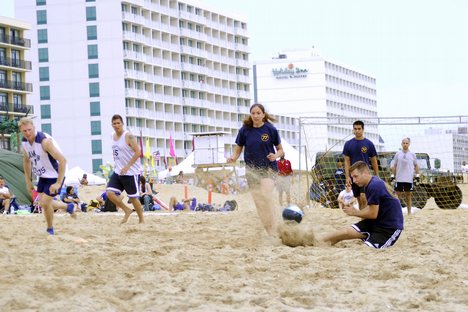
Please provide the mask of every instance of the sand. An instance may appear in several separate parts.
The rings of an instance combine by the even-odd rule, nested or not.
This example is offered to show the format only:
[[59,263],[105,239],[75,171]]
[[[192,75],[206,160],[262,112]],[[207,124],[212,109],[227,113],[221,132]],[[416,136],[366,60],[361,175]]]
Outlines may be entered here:
[[[386,250],[373,250],[356,241],[341,242],[333,247],[321,244],[308,247],[288,247],[267,236],[260,223],[249,193],[235,196],[214,195],[214,203],[222,204],[226,199],[236,199],[240,210],[227,213],[146,213],[146,224],[138,225],[136,215],[131,216],[128,224],[119,226],[122,213],[80,214],[76,220],[64,214],[55,214],[56,236],[48,236],[45,231],[45,222],[42,215],[0,215],[1,238],[0,311],[468,311],[468,245],[466,239],[468,231],[468,209],[440,210],[431,199],[422,211],[405,217],[405,230],[396,245]],[[304,221],[298,226],[311,227],[317,237],[338,227],[349,225],[357,220],[340,211],[313,206],[306,211]],[[167,186],[157,186],[163,200],[167,201],[171,195],[183,198],[183,185]],[[96,196],[103,187],[81,187],[78,195],[87,200]],[[188,194],[206,202],[207,191],[191,186]],[[464,205],[468,204],[468,185],[463,185]]]

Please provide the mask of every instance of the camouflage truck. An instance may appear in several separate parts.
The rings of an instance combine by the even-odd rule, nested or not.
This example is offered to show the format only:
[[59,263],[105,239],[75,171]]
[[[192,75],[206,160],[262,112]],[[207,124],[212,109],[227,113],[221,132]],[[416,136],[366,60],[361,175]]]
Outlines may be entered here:
[[[417,158],[420,171],[420,183],[414,187],[414,191],[412,195],[413,206],[422,209],[426,204],[428,199],[433,197],[438,207],[442,209],[455,209],[459,207],[462,202],[463,193],[457,184],[464,182],[462,176],[449,172],[443,172],[431,167],[430,156],[426,153],[416,153]],[[342,183],[336,174],[337,166],[341,160],[344,164],[344,158],[341,152],[319,152],[316,156],[316,162],[311,172],[312,178],[312,182],[310,190],[310,198],[320,202],[325,206],[332,208],[338,208],[337,197],[341,189],[336,187]],[[378,153],[379,175],[385,182],[390,183],[392,161],[396,153],[396,151]],[[401,203],[405,206],[404,198]]]

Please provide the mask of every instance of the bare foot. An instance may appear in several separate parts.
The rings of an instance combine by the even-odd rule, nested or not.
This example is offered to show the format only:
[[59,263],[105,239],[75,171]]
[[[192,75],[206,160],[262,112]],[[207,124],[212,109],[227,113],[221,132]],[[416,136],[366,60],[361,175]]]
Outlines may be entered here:
[[124,210],[125,215],[120,224],[123,224],[127,222],[130,216],[133,212],[133,210],[132,209],[128,209],[128,208]]
[[70,214],[70,217],[74,219],[78,218],[77,217],[77,213],[73,212],[74,213]]

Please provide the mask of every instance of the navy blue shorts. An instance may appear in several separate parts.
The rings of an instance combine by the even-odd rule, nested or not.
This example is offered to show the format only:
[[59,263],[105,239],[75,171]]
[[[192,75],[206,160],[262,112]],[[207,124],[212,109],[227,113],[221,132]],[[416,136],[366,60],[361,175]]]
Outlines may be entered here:
[[55,197],[56,195],[60,194],[61,188],[63,185],[63,180],[59,189],[58,189],[56,194],[50,194],[50,186],[55,183],[57,182],[57,178],[46,178],[40,177],[37,186],[37,192],[39,193],[43,193],[51,197]]
[[370,247],[378,249],[384,249],[391,246],[395,244],[399,237],[403,229],[394,229],[382,228],[374,225],[374,222],[370,220],[364,220],[352,225],[355,230],[367,236],[367,237],[361,240]]
[[395,185],[395,191],[400,192],[413,192],[414,188],[413,187],[413,183],[401,182],[396,182]]
[[119,194],[125,190],[129,198],[140,198],[139,187],[139,175],[131,175],[133,176],[125,175],[119,175],[114,172],[111,176],[107,185],[106,191],[111,191]]

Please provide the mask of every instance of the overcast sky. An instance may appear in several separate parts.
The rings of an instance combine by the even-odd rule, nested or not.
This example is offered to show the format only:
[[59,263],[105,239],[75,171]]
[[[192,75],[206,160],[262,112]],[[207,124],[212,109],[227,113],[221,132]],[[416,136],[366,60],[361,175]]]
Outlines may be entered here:
[[[390,1],[374,0],[201,0],[205,3],[224,12],[232,12],[246,17],[250,36],[251,61],[268,59],[285,49],[309,48],[313,46],[319,50],[324,57],[376,77],[377,81],[378,103],[379,117],[404,116],[431,116],[468,115],[468,0],[394,0]],[[13,11],[13,0],[0,0],[0,15],[11,15]]]

